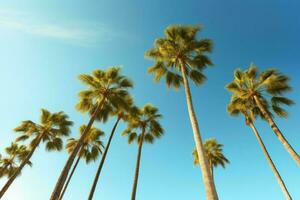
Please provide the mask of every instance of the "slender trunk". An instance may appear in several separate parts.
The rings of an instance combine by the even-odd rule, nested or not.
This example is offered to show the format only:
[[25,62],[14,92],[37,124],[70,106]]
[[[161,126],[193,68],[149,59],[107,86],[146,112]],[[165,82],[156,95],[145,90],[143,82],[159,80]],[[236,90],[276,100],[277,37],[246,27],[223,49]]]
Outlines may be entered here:
[[65,185],[64,186],[63,190],[59,198],[59,200],[62,200],[68,186],[74,173],[81,158],[80,157],[79,155],[72,170]]
[[249,125],[252,129],[260,145],[271,168],[278,182],[281,189],[284,194],[286,199],[288,200],[292,200],[292,198],[289,193],[285,185],[285,184],[280,175],[267,150],[257,130],[252,122],[250,122]]
[[210,165],[211,172],[213,184],[215,185],[214,174],[214,170],[213,165]]
[[207,200],[218,200],[218,196],[216,190],[213,180],[209,165],[206,157],[200,133],[198,124],[194,110],[193,105],[192,98],[189,85],[185,67],[183,63],[181,63],[181,69],[184,85],[188,110],[191,123],[195,142],[201,170],[202,174],[202,178],[204,183]]
[[100,102],[99,102],[95,111],[92,115],[86,128],[85,129],[78,142],[74,149],[70,155],[61,173],[59,178],[51,195],[50,200],[58,200],[67,177],[75,158],[82,145],[83,142],[91,127],[95,120],[96,116],[101,110],[104,104],[104,100],[106,99],[104,99]]
[[90,189],[90,193],[88,199],[88,200],[92,200],[93,198],[93,197],[97,184],[101,171],[105,161],[107,153],[109,148],[114,134],[119,122],[121,118],[119,116],[118,118],[114,125],[109,138],[108,142],[106,146],[102,157],[96,173],[91,190]]
[[296,162],[299,166],[300,164],[300,157],[289,143],[284,136],[272,118],[266,110],[264,106],[261,103],[258,97],[256,96],[254,96],[255,101],[263,115],[269,124],[275,134],[279,140],[280,141],[291,156]]
[[144,135],[144,129],[142,133],[142,137],[141,141],[138,142],[138,151],[136,164],[134,180],[133,185],[131,197],[131,200],[135,200],[136,199],[136,195],[138,180],[140,164],[141,155],[143,143]]
[[6,183],[3,187],[0,192],[0,199],[1,199],[7,190],[16,178],[20,173],[25,165],[29,162],[36,149],[40,143],[44,135],[45,134],[40,134],[36,142],[32,148],[30,152],[26,157],[26,159],[22,161],[22,162],[18,168],[14,173],[12,176],[10,176]]
[[212,165],[211,167],[211,172],[213,183],[214,181],[214,169]]

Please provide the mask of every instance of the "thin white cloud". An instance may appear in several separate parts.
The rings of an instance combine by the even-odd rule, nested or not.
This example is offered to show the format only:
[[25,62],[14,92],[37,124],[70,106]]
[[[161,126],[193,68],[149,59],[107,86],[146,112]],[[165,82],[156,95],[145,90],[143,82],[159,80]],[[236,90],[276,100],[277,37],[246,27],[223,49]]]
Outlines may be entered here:
[[0,29],[4,29],[9,30],[16,31],[27,34],[35,35],[41,37],[50,38],[60,40],[70,44],[84,46],[88,47],[95,46],[101,42],[104,42],[110,40],[114,37],[116,32],[105,26],[95,23],[85,23],[81,22],[76,23],[72,22],[72,25],[65,23],[60,22],[58,23],[52,23],[41,21],[37,21],[35,17],[32,16],[27,13],[14,11],[15,10],[0,10]]

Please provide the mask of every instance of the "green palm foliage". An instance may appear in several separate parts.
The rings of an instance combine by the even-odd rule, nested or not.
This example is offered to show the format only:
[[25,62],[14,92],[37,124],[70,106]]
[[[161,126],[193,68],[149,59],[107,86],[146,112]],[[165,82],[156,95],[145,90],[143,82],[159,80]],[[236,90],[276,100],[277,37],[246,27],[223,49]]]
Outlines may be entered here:
[[132,97],[128,95],[124,99],[124,104],[118,107],[113,106],[112,104],[106,104],[103,109],[101,113],[100,118],[103,122],[104,121],[109,117],[115,117],[117,118],[115,123],[113,127],[103,154],[96,173],[94,179],[89,195],[88,200],[92,200],[95,192],[100,175],[101,172],[106,158],[106,156],[110,147],[111,142],[118,125],[121,120],[125,122],[127,122],[129,118],[133,117],[135,114],[137,109],[134,106],[134,102]]
[[154,47],[146,52],[145,56],[155,60],[155,64],[148,69],[148,72],[154,74],[154,81],[159,81],[163,77],[165,77],[165,80],[168,87],[178,88],[182,85],[183,77],[183,69],[186,73],[186,76],[190,78],[196,85],[201,85],[206,78],[202,71],[207,67],[213,64],[206,54],[212,51],[212,41],[209,39],[204,39],[198,40],[196,36],[199,31],[201,30],[200,26],[189,26],[173,25],[175,26],[170,26],[165,29],[165,38],[160,38],[155,40]]
[[138,151],[136,165],[135,174],[132,192],[131,200],[135,200],[136,198],[137,185],[138,181],[139,172],[141,156],[142,148],[144,142],[152,144],[154,140],[162,136],[164,131],[160,124],[158,120],[162,117],[158,109],[154,107],[150,104],[146,104],[143,108],[139,109],[135,116],[130,119],[128,123],[127,128],[123,131],[122,135],[128,137],[128,143],[130,144],[135,141],[138,145]]
[[[84,90],[79,93],[80,100],[76,107],[77,110],[84,113],[88,111],[91,115],[94,114],[98,103],[103,101],[105,106],[105,104],[111,105],[117,108],[123,106],[127,105],[124,99],[129,95],[127,90],[133,87],[131,80],[121,74],[120,68],[116,67],[109,67],[106,71],[100,70],[96,70],[92,72],[92,75],[84,74],[80,75],[79,78],[83,83],[87,85],[88,89]],[[97,112],[97,119],[102,120],[107,119],[106,115],[102,114],[109,112],[109,109],[106,110],[104,106],[98,114]]]
[[[9,147],[5,148],[5,151],[7,155],[5,158],[1,158],[1,155],[0,158],[0,178],[5,177],[9,178],[15,173],[19,166],[22,161],[25,160],[27,155],[28,155],[29,151],[25,145],[20,145],[14,142]],[[26,163],[31,166],[33,164],[29,161]]]
[[291,87],[289,85],[289,78],[279,72],[275,69],[269,69],[259,73],[255,65],[251,64],[247,70],[243,71],[238,69],[234,73],[234,80],[225,87],[232,93],[234,97],[255,105],[255,112],[260,112],[260,114],[269,124],[275,134],[279,140],[297,163],[300,164],[300,157],[286,139],[274,121],[272,116],[276,115],[280,117],[287,117],[288,113],[282,106],[284,105],[291,106],[294,102],[288,98],[284,96],[285,93],[291,91]]
[[192,127],[201,169],[207,199],[213,200],[217,200],[218,196],[216,190],[205,154],[203,147],[201,136],[197,119],[194,111],[191,92],[190,90],[189,81],[190,80],[197,86],[201,85],[206,79],[206,77],[203,72],[205,68],[212,65],[212,62],[207,55],[212,51],[212,41],[209,39],[197,39],[197,33],[201,30],[201,26],[193,26],[174,25],[166,27],[165,31],[165,37],[156,39],[154,43],[154,47],[148,50],[145,54],[145,56],[155,61],[153,66],[148,69],[148,73],[154,74],[154,81],[157,82],[164,77],[168,87],[173,87],[177,89],[183,84],[185,90],[188,110]]
[[[104,136],[104,132],[101,130],[94,127],[91,127],[91,128],[88,133],[84,140],[80,150],[78,154],[78,157],[75,163],[66,183],[64,187],[61,195],[59,199],[61,200],[63,197],[69,184],[74,173],[79,163],[80,159],[82,159],[83,158],[86,162],[88,164],[93,161],[97,161],[96,160],[102,153],[103,146],[103,142],[101,141],[101,137]],[[74,138],[69,138],[67,142],[66,148],[69,154],[73,151],[79,140]],[[86,125],[82,125],[80,128],[80,134],[81,136],[86,128]]]
[[[231,99],[230,103],[228,104],[227,109],[228,113],[232,116],[236,116],[243,115],[245,118],[246,125],[250,127],[255,135],[255,136],[258,141],[261,148],[276,179],[281,189],[287,200],[291,200],[292,198],[285,184],[270,155],[259,133],[254,124],[254,122],[258,116],[262,117],[263,118],[264,117],[257,106],[254,101],[248,101],[247,99],[243,99],[236,96],[232,96]],[[264,106],[267,107],[266,103],[268,102],[264,101]]]
[[75,147],[69,157],[52,193],[50,200],[57,200],[61,193],[62,189],[75,158],[89,130],[92,126],[95,120],[100,120],[104,121],[107,114],[103,115],[102,110],[107,105],[111,105],[115,107],[121,107],[126,105],[125,97],[129,95],[128,93],[128,89],[133,87],[132,82],[126,77],[121,74],[120,68],[116,67],[111,67],[106,70],[94,70],[91,75],[87,74],[83,74],[78,77],[87,87],[87,89],[80,92],[78,97],[80,98],[79,102],[76,106],[77,110],[84,113],[88,112],[90,115],[90,119],[88,124]]
[[[208,139],[203,144],[208,161],[209,164],[211,169],[212,174],[213,176],[214,167],[221,166],[225,169],[225,165],[229,163],[229,161],[225,156],[223,153],[223,145],[218,143],[219,142],[215,139]],[[195,148],[192,154],[194,158],[194,163],[195,165],[199,165],[199,160],[198,155],[196,150]]]
[[63,144],[62,137],[67,137],[70,133],[70,128],[73,124],[73,122],[67,119],[70,118],[63,112],[52,113],[45,109],[41,109],[40,123],[35,123],[29,120],[22,122],[19,126],[14,129],[17,133],[18,132],[22,134],[15,141],[21,141],[30,140],[30,147],[33,148],[41,142],[44,142],[46,145],[46,150],[53,151],[57,150],[58,151],[62,150]]
[[45,109],[42,109],[41,112],[40,123],[36,123],[30,120],[24,121],[17,127],[13,130],[22,134],[15,141],[21,141],[30,140],[30,151],[27,156],[22,162],[18,168],[15,172],[9,179],[0,192],[0,198],[2,197],[12,183],[23,168],[30,160],[36,149],[39,145],[42,142],[46,144],[46,150],[53,151],[59,151],[63,149],[63,144],[62,137],[67,137],[70,133],[70,126],[72,126],[73,122],[69,120],[67,115],[63,112],[52,113]]
[[[91,127],[91,128],[88,133],[84,140],[80,150],[78,154],[78,157],[83,158],[86,162],[87,164],[91,162],[92,161],[96,161],[98,157],[102,154],[103,144],[102,140],[100,138],[104,136],[104,132],[101,130],[94,127]],[[74,138],[69,138],[67,142],[66,148],[69,154],[73,151],[79,140]],[[81,136],[86,128],[86,125],[82,125],[80,128],[80,134]]]

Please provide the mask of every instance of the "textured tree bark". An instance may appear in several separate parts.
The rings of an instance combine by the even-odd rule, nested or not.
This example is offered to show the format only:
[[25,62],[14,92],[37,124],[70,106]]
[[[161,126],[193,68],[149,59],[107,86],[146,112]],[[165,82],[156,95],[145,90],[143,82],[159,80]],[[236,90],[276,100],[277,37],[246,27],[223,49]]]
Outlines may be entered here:
[[258,97],[256,96],[254,96],[254,99],[260,110],[267,121],[275,134],[279,140],[283,145],[287,151],[296,162],[298,165],[299,167],[300,163],[300,157],[289,143],[284,136],[272,118],[268,113],[264,107],[261,103]]
[[72,170],[68,178],[66,183],[63,188],[63,190],[59,198],[59,200],[62,200],[68,186],[74,173],[81,158],[78,156],[78,157]]
[[215,187],[210,169],[205,153],[200,133],[198,124],[194,110],[193,105],[192,98],[189,85],[185,67],[183,63],[181,63],[181,69],[183,80],[186,96],[187,105],[190,119],[192,127],[194,138],[198,155],[200,167],[201,169],[203,181],[204,183],[207,200],[218,200],[218,197],[217,192]]
[[134,180],[133,185],[131,197],[131,200],[135,200],[136,199],[136,195],[138,180],[140,164],[142,148],[143,144],[144,130],[143,131],[142,135],[142,139],[138,144],[138,151],[136,164]]
[[73,151],[69,157],[61,173],[59,178],[51,195],[50,200],[58,200],[62,190],[63,186],[64,185],[69,172],[76,156],[81,147],[84,140],[84,139],[88,133],[94,122],[97,114],[100,112],[104,104],[105,99],[104,99],[100,102],[99,102],[95,111],[91,117],[89,122]]
[[276,178],[281,189],[284,194],[285,198],[288,200],[292,200],[292,198],[287,189],[285,184],[280,175],[280,174],[276,168],[276,167],[271,158],[260,136],[256,128],[252,122],[250,122],[249,125],[252,129],[258,141],[269,164]]
[[44,135],[45,134],[41,134],[38,138],[37,142],[35,143],[30,152],[27,156],[25,160],[23,160],[23,161],[18,168],[15,173],[11,176],[3,187],[0,192],[0,199],[1,199],[7,190],[19,174],[22,170],[23,168],[28,162],[32,156],[36,149],[40,143]]
[[88,199],[88,200],[92,200],[93,198],[94,193],[96,188],[99,177],[102,170],[102,168],[104,164],[108,150],[110,146],[112,139],[116,129],[121,118],[119,116],[117,120],[118,121],[116,121],[112,130],[107,144],[102,157],[98,168],[93,182],[92,189],[91,187],[90,193]]

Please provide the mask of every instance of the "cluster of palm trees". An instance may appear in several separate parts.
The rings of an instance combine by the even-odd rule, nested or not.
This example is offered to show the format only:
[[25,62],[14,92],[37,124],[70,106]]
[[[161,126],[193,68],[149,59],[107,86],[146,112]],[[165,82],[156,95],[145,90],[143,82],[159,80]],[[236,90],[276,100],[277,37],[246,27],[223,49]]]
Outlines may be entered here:
[[[149,143],[153,143],[155,139],[161,137],[164,131],[159,122],[161,115],[158,109],[151,104],[147,104],[139,109],[136,105],[128,90],[133,87],[132,81],[126,77],[122,75],[119,67],[110,67],[106,70],[95,70],[91,74],[83,74],[78,77],[83,83],[87,85],[87,89],[79,93],[79,101],[76,107],[78,111],[89,114],[90,119],[87,125],[79,126],[79,138],[68,138],[65,147],[70,156],[56,186],[60,192],[53,192],[53,199],[60,200],[62,199],[81,159],[84,159],[86,163],[94,162],[102,155],[97,171],[89,193],[88,199],[93,199],[94,194],[102,168],[112,140],[118,125],[121,120],[127,123],[127,128],[123,131],[122,135],[127,136],[129,144],[135,141],[138,145],[138,155],[134,179],[132,199],[135,199],[137,186],[138,174],[140,164],[142,145],[144,142]],[[42,109],[39,124],[29,120],[21,122],[21,124],[13,130],[22,133],[11,146],[5,149],[7,157],[1,158],[0,169],[0,177],[8,177],[7,181],[0,191],[0,197],[1,199],[7,190],[26,165],[31,165],[30,160],[38,146],[42,143],[45,143],[46,150],[53,151],[59,151],[63,150],[63,137],[68,137],[71,132],[71,126],[74,124],[64,112],[52,113],[46,109]],[[94,121],[105,122],[113,116],[117,119],[113,127],[106,146],[102,139],[105,134],[102,130],[93,126]],[[25,144],[19,144],[20,141]]]
[[[83,74],[79,76],[80,81],[88,87],[79,93],[79,101],[76,107],[78,111],[89,115],[88,124],[80,126],[78,138],[68,138],[65,147],[69,155],[51,195],[50,200],[62,200],[79,163],[83,159],[88,164],[96,161],[101,157],[88,197],[89,200],[93,199],[103,166],[113,138],[120,122],[123,121],[126,125],[126,129],[122,131],[122,136],[127,136],[129,144],[137,143],[137,156],[132,191],[131,200],[135,200],[136,196],[142,151],[144,143],[152,143],[163,135],[164,131],[159,121],[162,116],[157,108],[149,103],[140,108],[136,106],[129,91],[133,86],[132,80],[121,74],[120,67],[110,67],[105,70],[95,70],[90,74]],[[145,53],[146,57],[154,60],[154,64],[148,69],[148,73],[153,74],[155,83],[164,78],[167,86],[177,89],[183,86],[185,91],[187,106],[196,148],[193,150],[194,163],[200,167],[207,200],[217,200],[218,196],[213,177],[214,167],[220,166],[224,167],[230,162],[223,153],[223,145],[218,143],[216,139],[210,139],[203,141],[194,108],[190,86],[190,81],[197,86],[202,85],[207,78],[202,71],[213,64],[208,55],[212,50],[212,41],[208,39],[198,39],[197,34],[201,30],[200,26],[171,25],[166,28],[164,37],[156,39],[153,47]],[[225,87],[233,94],[227,109],[231,115],[244,115],[247,125],[251,127],[287,199],[292,199],[284,183],[254,125],[254,121],[259,117],[268,122],[275,134],[295,161],[300,165],[300,157],[291,146],[275,123],[272,116],[286,117],[287,113],[281,105],[292,105],[293,101],[285,97],[284,93],[292,90],[288,84],[289,79],[273,68],[260,73],[255,66],[251,65],[246,71],[236,70],[234,74],[234,80]],[[22,134],[11,145],[5,149],[6,156],[0,159],[0,178],[7,177],[7,181],[0,191],[0,199],[19,175],[26,165],[32,166],[31,158],[41,143],[45,143],[46,150],[53,151],[60,151],[64,149],[63,138],[69,137],[73,123],[63,111],[52,113],[46,109],[42,109],[39,124],[29,120],[23,122],[13,130]],[[104,132],[93,125],[95,121],[103,123],[112,118],[116,119],[106,144],[103,143]]]
[[290,92],[291,88],[288,83],[289,79],[288,77],[282,74],[275,69],[269,69],[260,73],[258,71],[255,65],[251,64],[245,71],[239,69],[234,72],[234,80],[225,87],[232,93],[231,100],[227,107],[227,109],[230,115],[234,116],[242,114],[245,118],[246,125],[252,129],[275,176],[287,200],[292,198],[271,157],[259,134],[259,133],[254,124],[255,120],[259,117],[267,122],[279,140],[283,145],[287,151],[296,162],[300,166],[300,158],[299,156],[286,139],[274,121],[272,116],[276,115],[279,117],[287,117],[288,113],[282,106],[285,105],[291,105],[295,103],[292,100],[284,96],[285,92]]

